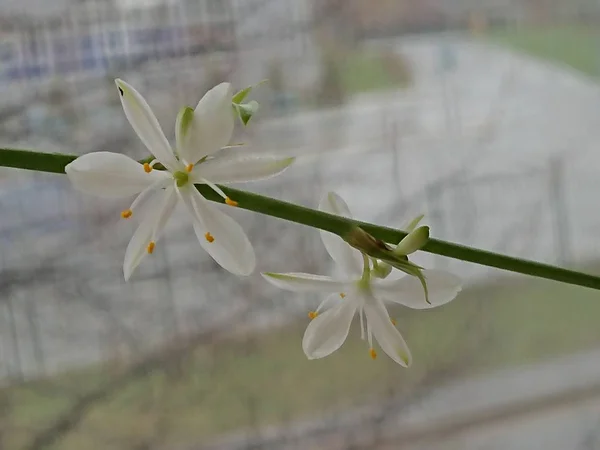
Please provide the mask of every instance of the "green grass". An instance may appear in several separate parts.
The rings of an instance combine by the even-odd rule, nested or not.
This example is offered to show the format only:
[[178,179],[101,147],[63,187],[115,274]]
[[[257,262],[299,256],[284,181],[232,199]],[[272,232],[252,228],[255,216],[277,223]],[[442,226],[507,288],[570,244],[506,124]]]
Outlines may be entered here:
[[542,27],[532,27],[519,29],[499,30],[491,31],[487,36],[497,42],[514,49],[528,53],[534,56],[554,62],[565,64],[584,73],[595,77],[600,76],[600,31],[596,29],[579,25],[551,25]]
[[[396,62],[393,55],[382,55],[377,53],[359,52],[348,53],[339,63],[339,68],[341,75],[341,82],[343,87],[347,93],[351,94],[391,88],[403,87],[410,82],[407,63],[402,64],[401,57],[396,55]],[[400,70],[393,70],[396,66]]]
[[[549,282],[528,279],[519,284],[505,282],[468,289],[455,301],[441,308],[420,312],[397,308],[392,311],[412,350],[415,362],[410,371],[400,368],[383,355],[373,362],[369,357],[366,344],[359,339],[357,327],[353,328],[349,340],[340,351],[322,360],[308,362],[303,355],[300,343],[306,321],[251,338],[251,345],[242,339],[216,342],[198,347],[176,371],[153,370],[93,407],[79,426],[54,448],[63,450],[128,449],[151,437],[158,430],[164,430],[163,441],[166,447],[196,443],[213,436],[255,425],[286,423],[292,418],[313,417],[316,412],[339,409],[410,390],[431,371],[458,360],[469,361],[463,370],[468,373],[526,362],[600,344],[600,294],[595,291]],[[10,407],[3,420],[3,449],[21,449],[34,430],[44,429],[65,410],[73,398],[100,384],[116,370],[104,367],[66,374],[47,380],[6,389],[2,396]]]

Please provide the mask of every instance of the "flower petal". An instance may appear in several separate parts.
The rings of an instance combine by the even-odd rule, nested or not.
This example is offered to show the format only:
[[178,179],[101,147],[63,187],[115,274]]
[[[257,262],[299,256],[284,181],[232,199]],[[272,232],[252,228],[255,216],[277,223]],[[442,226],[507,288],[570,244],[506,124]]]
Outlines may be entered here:
[[202,246],[213,258],[222,267],[234,274],[245,276],[250,275],[254,270],[256,261],[253,248],[241,226],[236,221],[213,206],[199,193],[193,185],[189,184],[176,190],[192,217],[195,233]]
[[252,156],[243,151],[237,150],[233,151],[222,151],[213,158],[207,160],[198,166],[192,173],[192,181],[196,182],[193,177],[195,176],[209,180],[214,183],[228,183],[252,181],[270,178],[281,173],[294,162],[295,158],[291,157],[285,158],[280,158],[272,156]]
[[199,102],[195,109],[190,123],[185,128],[185,132],[179,134],[181,141],[177,143],[178,153],[188,163],[196,164],[202,157],[215,153],[228,144],[232,136],[234,125],[234,112],[232,106],[232,88],[230,83],[221,83],[207,92]]
[[369,294],[365,294],[364,305],[364,310],[369,328],[382,349],[392,360],[405,367],[409,367],[412,362],[412,357],[409,349],[401,334],[393,324],[383,303]]
[[123,198],[139,193],[157,181],[168,176],[164,171],[154,171],[147,173],[143,170],[143,165],[125,155],[111,152],[94,152],[79,157],[65,167],[65,171],[69,179],[75,188],[83,192],[105,198]]
[[173,153],[171,147],[162,130],[159,123],[150,107],[142,96],[131,85],[120,79],[116,79],[115,82],[118,88],[122,105],[127,118],[134,130],[147,148],[161,163],[171,171],[177,170],[180,166]]
[[126,250],[123,268],[125,281],[128,281],[134,271],[139,265],[144,257],[148,252],[147,248],[151,241],[156,242],[169,219],[177,202],[177,198],[174,187],[169,187],[163,191],[157,192],[154,196],[153,200],[160,204],[158,208],[148,210],[133,235]]
[[303,350],[309,359],[316,359],[325,357],[341,347],[347,337],[352,320],[356,312],[357,306],[355,301],[350,297],[346,298],[330,309],[325,312],[320,314],[310,322],[305,332],[302,343]]
[[[361,275],[363,267],[362,257],[359,251],[353,248],[338,236],[332,233],[321,231],[320,233],[324,246],[332,258],[342,269],[346,274],[353,275]],[[351,218],[351,213],[346,203],[340,196],[333,192],[328,192],[321,200],[319,206],[319,210],[329,213]]]
[[437,270],[423,270],[428,289],[430,304],[426,302],[423,288],[419,280],[413,276],[405,276],[399,279],[375,281],[372,285],[372,289],[375,296],[387,301],[398,303],[414,309],[429,309],[452,301],[461,290],[461,280],[456,276],[448,272]]
[[285,290],[296,292],[326,292],[328,293],[335,292],[339,293],[348,291],[352,286],[351,281],[337,281],[330,277],[303,273],[279,273],[265,272],[261,274],[267,281],[275,286]]

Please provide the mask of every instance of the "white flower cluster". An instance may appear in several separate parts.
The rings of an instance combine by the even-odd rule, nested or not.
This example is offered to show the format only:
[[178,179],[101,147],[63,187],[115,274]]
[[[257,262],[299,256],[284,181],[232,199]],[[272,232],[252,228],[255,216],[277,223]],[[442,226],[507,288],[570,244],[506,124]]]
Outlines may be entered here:
[[[256,108],[256,102],[241,103],[251,89],[245,89],[234,95],[230,83],[222,83],[208,91],[194,109],[185,106],[178,114],[175,128],[176,146],[172,149],[148,103],[134,88],[119,78],[116,83],[125,115],[133,128],[154,158],[142,164],[120,153],[99,152],[83,155],[67,165],[66,172],[74,187],[84,192],[107,198],[124,198],[137,195],[129,208],[120,213],[124,219],[140,216],[139,224],[126,249],[123,268],[125,280],[129,279],[146,254],[151,254],[177,203],[181,202],[190,215],[195,233],[201,245],[219,265],[233,274],[245,276],[253,273],[256,263],[254,250],[241,226],[200,194],[195,185],[204,184],[213,189],[230,206],[237,206],[237,201],[228,197],[217,184],[258,180],[279,174],[294,162],[294,158],[250,155],[228,146],[233,132],[236,114],[246,124]],[[303,339],[303,349],[309,359],[323,358],[340,348],[347,336],[354,316],[359,314],[362,338],[368,341],[371,358],[376,358],[377,354],[373,346],[373,336],[385,353],[396,362],[406,367],[411,364],[411,353],[388,313],[384,302],[393,302],[417,309],[427,309],[447,303],[460,292],[460,280],[452,274],[434,270],[424,270],[409,262],[407,256],[425,245],[428,235],[414,220],[409,234],[393,251],[406,260],[406,275],[400,277],[387,263],[368,257],[336,235],[322,231],[321,237],[328,252],[346,276],[342,279],[301,273],[262,273],[264,278],[277,287],[296,292],[321,292],[329,294],[317,309],[308,314],[311,320]],[[321,202],[319,210],[350,218],[349,207],[336,193],[328,193]]]

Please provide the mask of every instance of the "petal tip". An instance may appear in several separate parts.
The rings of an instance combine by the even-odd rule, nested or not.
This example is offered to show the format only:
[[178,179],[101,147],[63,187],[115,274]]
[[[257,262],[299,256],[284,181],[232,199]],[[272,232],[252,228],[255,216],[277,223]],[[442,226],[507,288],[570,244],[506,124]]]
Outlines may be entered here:
[[248,267],[249,268],[241,268],[238,272],[237,274],[240,276],[250,276],[254,271],[255,267],[254,263],[253,265]]
[[275,279],[281,279],[285,278],[285,275],[280,273],[268,272],[261,272],[261,276],[262,274],[263,278],[268,279],[274,278]]
[[288,168],[295,162],[296,158],[297,157],[290,157],[282,160],[281,159],[280,165],[280,169],[281,169],[280,173],[287,169]]

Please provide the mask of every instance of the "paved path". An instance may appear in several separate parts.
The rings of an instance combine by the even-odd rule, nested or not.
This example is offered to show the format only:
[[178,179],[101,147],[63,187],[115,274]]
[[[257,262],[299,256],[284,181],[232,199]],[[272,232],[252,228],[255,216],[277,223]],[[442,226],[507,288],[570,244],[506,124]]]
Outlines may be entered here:
[[416,402],[408,403],[403,399],[394,399],[385,404],[362,408],[280,428],[267,428],[251,434],[233,436],[203,447],[208,450],[248,448],[253,445],[263,449],[327,448],[331,450],[343,449],[353,445],[363,448],[416,450],[420,449],[507,450],[511,449],[580,450],[598,447],[584,447],[584,443],[600,439],[600,350],[572,355],[542,363],[504,370],[439,385]]

